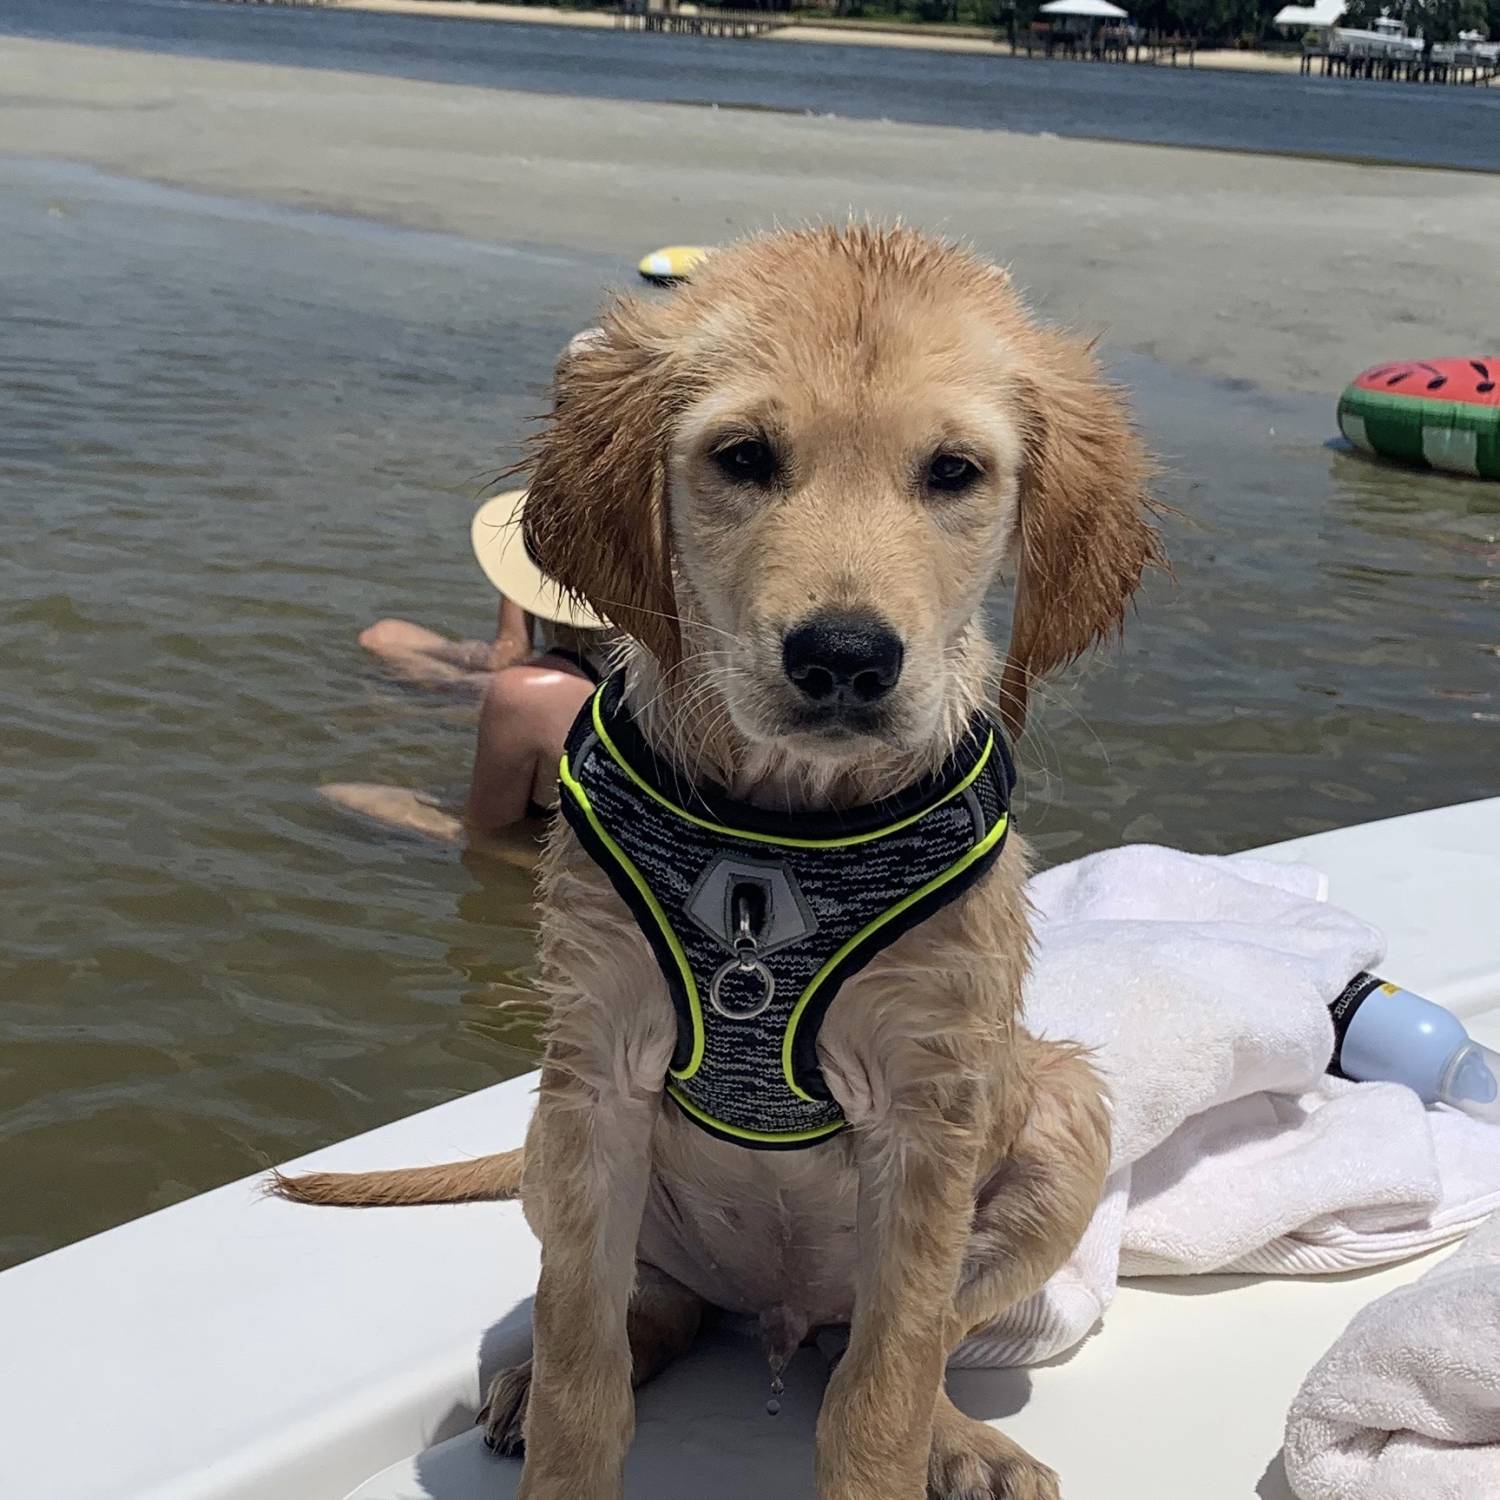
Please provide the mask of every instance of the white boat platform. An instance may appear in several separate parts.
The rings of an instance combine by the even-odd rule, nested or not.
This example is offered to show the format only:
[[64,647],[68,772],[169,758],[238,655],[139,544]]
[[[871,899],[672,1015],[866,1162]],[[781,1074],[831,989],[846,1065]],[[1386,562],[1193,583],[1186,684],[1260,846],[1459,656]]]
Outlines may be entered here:
[[[538,1250],[515,1204],[354,1212],[305,1208],[266,1198],[248,1178],[0,1274],[0,1497],[17,1500],[505,1500],[515,1493],[521,1464],[489,1455],[472,1427],[486,1375],[524,1350]],[[1032,1370],[954,1373],[949,1387],[965,1410],[994,1421],[1061,1473],[1066,1500],[1288,1500],[1279,1457],[1284,1414],[1303,1376],[1361,1305],[1422,1273],[1430,1258],[1367,1274],[1322,1278],[1193,1277],[1126,1282],[1101,1331],[1066,1357]],[[1479,1039],[1500,1048],[1500,798],[1294,841],[1257,854],[1312,863],[1330,875],[1332,899],[1383,927],[1391,945],[1381,971],[1459,1012]],[[811,1439],[826,1368],[815,1348],[796,1356],[778,1419],[766,1416],[767,1368],[750,1340],[725,1327],[641,1393],[638,1435],[626,1477],[629,1500],[812,1500]],[[444,1160],[520,1143],[535,1079],[512,1080],[303,1158],[295,1168],[352,1169]]]

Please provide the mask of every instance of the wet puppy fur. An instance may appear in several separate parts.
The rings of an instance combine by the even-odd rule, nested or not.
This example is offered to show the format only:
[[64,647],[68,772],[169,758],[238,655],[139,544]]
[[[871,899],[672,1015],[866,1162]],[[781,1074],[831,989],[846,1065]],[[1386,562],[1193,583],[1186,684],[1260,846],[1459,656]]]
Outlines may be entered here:
[[[715,252],[694,282],[661,301],[620,300],[560,367],[555,411],[535,451],[525,515],[527,541],[541,565],[624,631],[627,698],[650,742],[684,771],[756,804],[790,810],[861,805],[938,769],[978,708],[995,705],[1012,734],[1022,729],[1031,684],[1117,631],[1144,569],[1160,561],[1146,454],[1087,344],[1030,318],[1005,272],[965,250],[908,229],[854,225],[768,235]],[[527,1451],[521,1500],[617,1500],[634,1420],[632,1390],[690,1344],[707,1305],[757,1316],[774,1361],[822,1322],[852,1325],[819,1418],[816,1469],[819,1500],[1036,1500],[1057,1495],[1056,1476],[993,1428],[962,1415],[943,1393],[943,1369],[954,1346],[1036,1290],[1075,1246],[1096,1204],[1108,1157],[1108,1125],[1099,1078],[1076,1048],[1031,1037],[1018,1020],[1029,945],[1025,841],[1014,832],[987,877],[851,978],[823,1023],[819,1061],[851,1128],[809,1151],[762,1153],[724,1144],[694,1128],[661,1094],[677,1030],[666,988],[644,939],[604,877],[560,821],[551,831],[541,879],[542,966],[551,1012],[537,1110],[523,1151],[442,1167],[282,1180],[284,1194],[308,1202],[397,1203],[518,1196],[544,1247],[532,1362],[497,1378],[481,1417],[493,1446]],[[1004,572],[1016,579],[1008,650],[1002,660],[986,629],[984,600]]]

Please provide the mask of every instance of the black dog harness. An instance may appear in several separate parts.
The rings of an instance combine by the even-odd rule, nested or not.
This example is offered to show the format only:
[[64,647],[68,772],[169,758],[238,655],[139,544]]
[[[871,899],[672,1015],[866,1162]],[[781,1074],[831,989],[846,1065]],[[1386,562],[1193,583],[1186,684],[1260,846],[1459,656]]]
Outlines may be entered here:
[[623,678],[617,673],[601,686],[574,723],[560,767],[563,815],[634,915],[657,957],[678,1015],[678,1039],[666,1091],[690,1118],[713,1135],[751,1148],[795,1150],[827,1138],[847,1123],[823,1080],[816,1056],[819,1028],[841,985],[893,941],[969,888],[991,865],[1004,844],[1015,772],[999,728],[980,715],[940,772],[890,798],[844,812],[778,814],[731,800],[717,788],[694,787],[651,750],[622,702]]

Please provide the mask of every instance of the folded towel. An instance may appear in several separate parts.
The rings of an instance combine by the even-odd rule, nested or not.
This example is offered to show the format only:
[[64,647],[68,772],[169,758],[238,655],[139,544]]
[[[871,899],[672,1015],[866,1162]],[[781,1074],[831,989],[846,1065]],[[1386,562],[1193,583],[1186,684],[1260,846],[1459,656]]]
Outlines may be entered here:
[[1478,1500],[1500,1494],[1500,1217],[1491,1217],[1464,1246],[1413,1284],[1391,1293],[1363,1309],[1305,1380],[1288,1417],[1284,1457],[1288,1480],[1300,1500]]
[[1500,1130],[1445,1109],[1427,1111],[1413,1092],[1393,1084],[1354,1084],[1326,1076],[1333,1040],[1328,1007],[1355,972],[1376,966],[1384,946],[1375,929],[1325,901],[1326,881],[1310,867],[1134,846],[1085,859],[1038,875],[1029,887],[1037,913],[1037,955],[1026,993],[1026,1023],[1038,1033],[1090,1045],[1113,1096],[1112,1169],[1102,1204],[1071,1261],[1036,1295],[956,1351],[954,1365],[976,1367],[1039,1362],[1086,1336],[1111,1302],[1118,1276],[1226,1271],[1303,1275],[1386,1263],[1458,1238],[1500,1205]]

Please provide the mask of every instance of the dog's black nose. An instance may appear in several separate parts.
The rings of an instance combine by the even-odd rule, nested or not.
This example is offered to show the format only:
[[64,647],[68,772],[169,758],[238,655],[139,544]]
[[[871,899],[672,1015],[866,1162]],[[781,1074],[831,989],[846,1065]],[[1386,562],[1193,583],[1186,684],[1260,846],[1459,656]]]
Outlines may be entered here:
[[805,697],[817,704],[858,706],[873,704],[885,696],[899,679],[905,652],[900,638],[877,618],[867,615],[833,615],[814,618],[789,632],[783,642],[784,673]]

